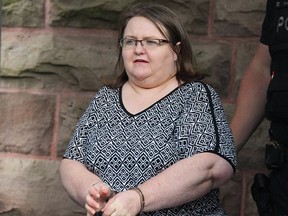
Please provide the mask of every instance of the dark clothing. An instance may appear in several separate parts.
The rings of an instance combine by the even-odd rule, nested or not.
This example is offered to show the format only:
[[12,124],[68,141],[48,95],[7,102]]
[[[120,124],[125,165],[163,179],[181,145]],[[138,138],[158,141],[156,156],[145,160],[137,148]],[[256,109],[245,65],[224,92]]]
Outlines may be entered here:
[[[288,145],[288,125],[288,53],[288,0],[267,0],[266,14],[262,28],[262,33],[261,37],[260,42],[269,46],[269,49],[271,57],[271,82],[269,86],[267,94],[266,115],[267,118],[272,121],[271,127],[273,133],[276,132],[273,136],[274,139],[279,140],[282,145]],[[280,134],[278,130],[275,130],[280,127],[284,127],[282,131],[285,131]]]
[[276,51],[283,51],[287,53],[288,45],[288,28],[287,24],[288,15],[287,11],[288,5],[288,1],[286,0],[269,0],[267,1],[266,10],[266,14],[262,27],[262,32],[260,40],[260,42],[269,46],[269,49],[271,53],[273,59],[273,55],[277,53]]
[[284,159],[284,163],[282,167],[277,169],[271,169],[268,190],[270,194],[269,216],[288,216],[288,157],[287,153],[288,143],[288,0],[267,0],[266,15],[263,23],[260,41],[262,43],[269,46],[269,50],[271,57],[271,81],[268,88],[267,95],[267,101],[265,109],[266,118],[271,121],[271,124],[269,132],[271,140],[274,140],[279,143],[286,155]]
[[270,180],[270,184],[269,188],[273,214],[269,215],[272,216],[288,216],[288,211],[287,207],[288,201],[288,165],[286,160],[286,166],[283,166],[283,168],[278,170],[272,170],[269,176]]

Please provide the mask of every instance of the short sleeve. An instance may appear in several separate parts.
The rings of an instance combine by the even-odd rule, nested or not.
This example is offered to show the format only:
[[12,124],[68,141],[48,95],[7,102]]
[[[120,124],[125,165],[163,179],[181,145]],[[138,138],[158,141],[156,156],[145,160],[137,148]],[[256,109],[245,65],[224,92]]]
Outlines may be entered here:
[[98,91],[94,97],[86,110],[82,116],[79,120],[76,126],[67,148],[64,153],[63,157],[68,159],[75,160],[81,163],[86,164],[87,156],[87,151],[92,145],[90,137],[89,139],[89,134],[93,133],[97,120],[97,119],[101,118],[100,114],[96,111],[100,108],[98,107],[103,107],[107,99],[105,99],[107,96],[107,87],[104,87]]
[[[235,171],[236,168],[237,160],[235,148],[234,138],[233,138],[231,129],[226,117],[222,104],[221,100],[219,96],[216,92],[211,86],[207,85],[211,95],[211,112],[214,119],[213,122],[216,134],[219,138],[219,144],[216,143],[216,147],[214,151],[214,152],[228,161],[232,166]],[[209,91],[208,93],[207,92],[209,98]],[[217,139],[216,142],[218,142]]]
[[190,86],[186,94],[185,103],[185,107],[176,127],[176,134],[178,137],[178,148],[182,159],[199,153],[208,152],[215,153],[229,162],[235,171],[237,162],[233,136],[230,127],[226,118],[220,98],[216,91],[209,85],[199,82],[193,82]]

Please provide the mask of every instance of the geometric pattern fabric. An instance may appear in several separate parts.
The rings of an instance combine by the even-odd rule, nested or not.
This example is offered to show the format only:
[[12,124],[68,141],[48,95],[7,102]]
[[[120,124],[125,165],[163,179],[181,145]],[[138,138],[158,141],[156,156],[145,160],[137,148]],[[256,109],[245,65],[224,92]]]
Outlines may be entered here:
[[[99,90],[78,123],[64,156],[66,158],[81,162],[92,172],[96,174],[114,190],[123,191],[140,184],[159,173],[178,161],[202,152],[209,152],[217,154],[227,160],[235,170],[236,157],[232,135],[221,104],[219,96],[211,86],[207,85],[210,91],[206,91],[204,84],[200,82],[190,82],[182,85],[143,111],[134,115],[128,112],[123,105],[121,95],[121,88],[115,89],[104,87]],[[142,213],[141,215],[175,216],[225,215],[224,210],[219,206],[218,189],[213,189],[205,196],[196,200],[180,206],[154,212]],[[215,127],[213,123],[212,111],[214,112],[219,138],[219,144],[217,148]],[[213,105],[213,110],[210,105],[208,94],[210,94]]]

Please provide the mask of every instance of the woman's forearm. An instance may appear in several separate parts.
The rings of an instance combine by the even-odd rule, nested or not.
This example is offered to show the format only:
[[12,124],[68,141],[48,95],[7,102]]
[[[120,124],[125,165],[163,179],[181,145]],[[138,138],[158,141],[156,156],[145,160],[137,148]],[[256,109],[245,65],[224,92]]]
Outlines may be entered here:
[[139,187],[143,193],[145,198],[145,206],[144,211],[153,211],[169,207],[172,207],[183,204],[201,197],[209,192],[213,188],[218,188],[221,186],[231,178],[233,174],[233,170],[231,166],[227,161],[215,154],[211,153],[200,153],[189,158],[179,161],[161,173],[142,184]]
[[[233,170],[231,166],[227,161],[215,154],[211,153],[200,153],[189,158],[181,160],[168,168],[161,173],[147,181],[139,186],[145,197],[145,206],[144,211],[152,211],[180,205],[196,199],[208,193],[213,188],[218,188],[231,178],[233,174]],[[63,185],[71,199],[83,207],[85,206],[86,198],[88,191],[92,184],[101,180],[95,175],[87,170],[85,166],[78,162],[66,159],[61,162],[60,173]]]
[[60,165],[60,175],[62,182],[63,185],[67,193],[71,198],[73,201],[79,205],[84,208],[86,201],[86,197],[88,193],[89,188],[95,183],[101,181],[96,175],[92,173],[82,164],[76,161],[71,160],[67,159],[63,159]]

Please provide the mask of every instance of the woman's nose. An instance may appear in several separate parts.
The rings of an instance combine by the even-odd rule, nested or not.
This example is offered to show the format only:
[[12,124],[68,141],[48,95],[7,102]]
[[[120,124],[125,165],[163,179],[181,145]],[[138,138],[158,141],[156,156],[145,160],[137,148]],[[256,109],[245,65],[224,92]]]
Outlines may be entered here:
[[143,53],[145,49],[144,48],[144,47],[141,41],[137,41],[136,45],[135,46],[135,53]]

